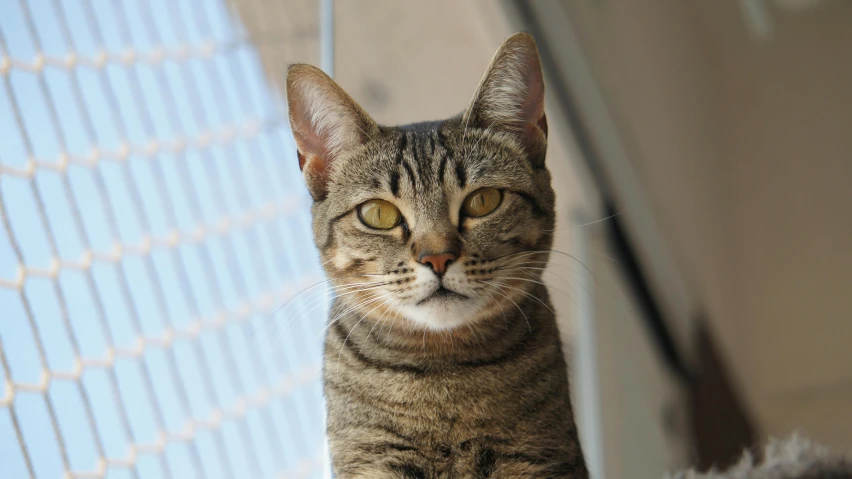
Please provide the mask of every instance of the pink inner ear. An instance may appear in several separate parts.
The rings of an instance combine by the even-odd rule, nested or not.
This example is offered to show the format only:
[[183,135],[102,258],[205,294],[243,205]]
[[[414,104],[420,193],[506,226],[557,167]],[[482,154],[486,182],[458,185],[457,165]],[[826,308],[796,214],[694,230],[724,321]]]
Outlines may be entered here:
[[527,91],[524,98],[522,113],[526,124],[540,126],[546,135],[547,131],[546,120],[542,128],[541,121],[544,116],[544,89],[543,80],[541,77],[541,68],[535,57],[527,59],[524,69],[524,81],[527,87]]
[[488,127],[493,123],[522,136],[527,136],[524,141],[534,139],[539,131],[547,136],[547,125],[544,116],[544,88],[542,70],[534,43],[529,35],[516,35],[507,40],[498,52],[489,69],[486,78],[480,86],[472,106],[472,113],[476,115],[475,121],[481,122],[483,127]]
[[538,122],[537,125],[541,130],[544,134],[545,138],[547,138],[548,134],[548,127],[547,122],[546,115],[542,114],[541,117]]
[[311,133],[306,134],[301,131],[293,131],[294,137],[296,141],[300,169],[304,168],[305,164],[309,162],[314,163],[319,162],[323,163],[320,167],[324,169],[328,162],[330,153],[322,139]]
[[318,156],[309,157],[303,161],[302,161],[304,157],[300,154],[300,167],[303,172],[310,173],[311,176],[317,179],[325,179],[327,175],[328,163],[323,157],[316,157]]
[[[306,105],[301,101],[294,101],[290,106],[291,110],[291,120],[296,120],[291,126],[292,131],[297,144],[298,149],[304,157],[304,161],[308,161],[313,157],[320,157],[325,158],[328,153],[326,146],[326,138],[320,133],[316,131],[315,127],[311,123],[311,117]],[[302,167],[303,160],[300,158],[300,167]]]
[[302,171],[311,194],[316,199],[324,197],[331,168],[341,153],[364,143],[364,137],[370,137],[369,133],[378,130],[375,124],[345,92],[320,70],[312,66],[297,64],[288,68],[287,89],[290,125],[297,147],[299,167]]
[[328,163],[324,157],[307,154],[297,149],[297,155],[300,169],[305,177],[307,185],[314,199],[320,199],[324,197],[326,193],[326,186],[328,179]]
[[299,125],[293,125],[293,134],[297,147],[297,156],[300,170],[303,172],[310,191],[315,199],[322,198],[325,194],[325,187],[328,177],[328,167],[331,159],[329,150],[326,147],[322,138],[316,135],[310,127],[307,131],[299,128]]

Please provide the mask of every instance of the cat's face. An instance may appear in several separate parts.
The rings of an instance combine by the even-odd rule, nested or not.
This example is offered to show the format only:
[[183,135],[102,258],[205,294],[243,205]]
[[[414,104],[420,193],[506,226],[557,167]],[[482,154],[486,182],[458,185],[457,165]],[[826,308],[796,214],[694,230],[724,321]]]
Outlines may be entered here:
[[313,208],[315,240],[337,296],[361,314],[393,324],[446,330],[496,317],[524,296],[544,268],[554,222],[553,194],[544,161],[546,139],[541,72],[534,41],[527,34],[512,36],[499,50],[466,113],[446,121],[395,128],[377,126],[343,91],[317,69],[302,65],[291,68],[288,83],[291,122],[299,150],[300,163],[315,202]]

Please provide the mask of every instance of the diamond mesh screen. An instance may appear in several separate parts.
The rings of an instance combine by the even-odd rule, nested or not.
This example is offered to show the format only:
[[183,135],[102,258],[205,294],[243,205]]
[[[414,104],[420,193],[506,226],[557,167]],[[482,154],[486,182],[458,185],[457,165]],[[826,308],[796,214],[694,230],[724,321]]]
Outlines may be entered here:
[[322,279],[310,235],[307,203],[286,120],[286,108],[278,86],[287,61],[316,61],[316,6],[312,1],[236,0],[229,4],[216,0],[0,0],[0,474],[3,478],[114,477],[177,478],[204,477],[322,477],[323,411],[318,375],[325,301],[278,309],[291,296]]

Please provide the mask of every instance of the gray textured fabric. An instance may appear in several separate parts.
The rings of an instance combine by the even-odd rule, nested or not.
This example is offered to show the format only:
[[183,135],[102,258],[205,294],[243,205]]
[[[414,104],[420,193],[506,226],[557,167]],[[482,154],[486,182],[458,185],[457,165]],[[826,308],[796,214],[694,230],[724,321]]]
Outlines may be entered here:
[[846,457],[832,453],[827,449],[799,436],[794,436],[784,440],[772,440],[766,445],[761,460],[746,452],[738,463],[726,471],[711,471],[707,472],[683,471],[669,476],[669,479],[852,479],[852,463]]

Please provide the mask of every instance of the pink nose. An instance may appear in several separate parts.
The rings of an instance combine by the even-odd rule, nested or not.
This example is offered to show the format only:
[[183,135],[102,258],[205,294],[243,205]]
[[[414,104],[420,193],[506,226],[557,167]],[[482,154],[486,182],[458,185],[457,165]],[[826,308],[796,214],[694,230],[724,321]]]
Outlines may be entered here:
[[429,265],[436,274],[443,275],[451,262],[457,259],[457,255],[450,253],[442,253],[444,254],[430,255],[423,255],[417,260],[422,264]]

